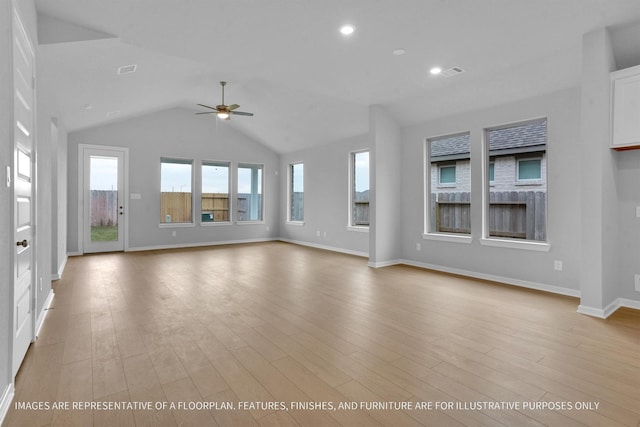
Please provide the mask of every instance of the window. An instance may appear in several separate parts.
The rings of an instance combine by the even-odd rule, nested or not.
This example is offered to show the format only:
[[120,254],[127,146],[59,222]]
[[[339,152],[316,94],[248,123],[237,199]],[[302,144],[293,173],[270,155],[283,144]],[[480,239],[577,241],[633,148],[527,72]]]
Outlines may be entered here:
[[534,181],[540,181],[542,176],[541,168],[542,162],[541,158],[535,159],[517,159],[517,181],[527,183]]
[[216,223],[225,222],[230,222],[230,180],[229,178],[230,164],[223,162],[213,162],[203,161],[201,170],[202,174],[201,203],[201,221],[204,223],[212,222]]
[[252,164],[238,164],[237,211],[237,221],[263,221],[263,166]]
[[425,234],[452,234],[458,236],[471,234],[471,187],[470,164],[470,133],[460,133],[425,140]]
[[370,189],[369,180],[369,151],[351,152],[351,163],[350,161],[351,176],[350,183],[351,181],[350,226],[357,227],[369,227],[369,193]]
[[456,181],[456,168],[455,164],[453,165],[444,165],[439,167],[439,185],[455,185]]
[[484,235],[488,237],[539,242],[546,242],[546,207],[547,195],[546,164],[547,122],[545,118],[486,130],[485,144],[484,148],[486,157],[489,161],[488,176],[489,197],[485,199],[486,218]]
[[192,206],[192,184],[193,180],[192,169],[192,160],[187,160],[161,158],[161,191],[160,224],[177,223],[193,223]]
[[296,163],[289,166],[289,221],[294,222],[302,222],[304,219],[304,163]]

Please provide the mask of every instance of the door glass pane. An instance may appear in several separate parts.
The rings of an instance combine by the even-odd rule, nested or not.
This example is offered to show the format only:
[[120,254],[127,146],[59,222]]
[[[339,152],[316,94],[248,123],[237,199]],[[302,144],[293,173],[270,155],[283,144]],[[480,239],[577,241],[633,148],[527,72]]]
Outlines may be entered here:
[[91,241],[118,241],[118,159],[114,157],[90,156],[90,207],[91,229]]

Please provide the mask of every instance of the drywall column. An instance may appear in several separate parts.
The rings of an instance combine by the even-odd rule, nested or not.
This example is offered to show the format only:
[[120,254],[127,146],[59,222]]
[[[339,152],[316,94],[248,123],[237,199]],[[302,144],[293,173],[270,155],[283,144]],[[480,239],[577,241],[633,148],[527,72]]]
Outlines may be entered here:
[[370,119],[369,136],[371,145],[370,158],[370,193],[369,266],[379,267],[395,263],[400,258],[401,248],[401,217],[400,213],[401,205],[401,131],[398,125],[383,107],[375,105],[369,108]]
[[616,223],[615,154],[610,148],[610,72],[616,68],[608,30],[603,28],[583,35],[581,118],[581,199],[582,220],[581,229],[582,247],[580,275],[581,301],[578,311],[582,313],[600,317],[608,315],[607,306],[615,300],[615,288],[614,279]]
[[6,393],[10,389],[13,379],[11,373],[11,364],[12,338],[10,321],[12,310],[12,295],[10,288],[12,281],[11,251],[12,245],[11,206],[12,208],[10,188],[6,186],[6,167],[12,164],[12,114],[13,110],[12,67],[12,55],[11,44],[12,40],[11,25],[12,14],[9,0],[0,0],[0,174],[1,178],[0,183],[0,423],[2,419],[3,411],[7,409],[9,404]]

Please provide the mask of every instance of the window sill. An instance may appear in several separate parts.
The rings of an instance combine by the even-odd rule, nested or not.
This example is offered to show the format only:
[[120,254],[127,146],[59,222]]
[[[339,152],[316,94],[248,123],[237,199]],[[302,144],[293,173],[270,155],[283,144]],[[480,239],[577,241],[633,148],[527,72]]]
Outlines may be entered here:
[[360,232],[367,233],[369,232],[369,227],[367,226],[347,226],[347,230],[350,231]]
[[514,249],[527,250],[531,251],[548,252],[552,246],[547,242],[523,241],[512,240],[493,238],[482,238],[480,242],[482,246],[498,247]]
[[515,185],[518,186],[541,186],[545,183],[541,180],[529,180],[531,181],[523,180],[518,180],[520,181],[516,181]]
[[190,228],[195,227],[195,223],[161,223],[160,225],[159,223],[159,228]]
[[264,220],[257,220],[255,221],[238,221],[237,220],[236,225],[261,225],[265,224]]
[[232,222],[230,221],[220,221],[214,222],[216,221],[211,221],[209,222],[202,222],[199,224],[203,227],[209,227],[224,226],[228,226],[232,225]]
[[306,224],[302,221],[288,221],[287,220],[286,225],[297,226],[303,226]]
[[423,239],[428,240],[444,241],[446,242],[461,243],[468,244],[472,243],[472,236],[468,235],[461,235],[438,233],[424,233],[422,236]]

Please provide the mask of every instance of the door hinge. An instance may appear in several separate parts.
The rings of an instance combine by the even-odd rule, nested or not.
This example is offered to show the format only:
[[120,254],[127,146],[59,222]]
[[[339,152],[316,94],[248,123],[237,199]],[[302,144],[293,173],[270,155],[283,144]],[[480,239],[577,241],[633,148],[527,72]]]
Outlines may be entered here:
[[11,186],[11,166],[7,166],[6,169],[6,184],[9,189]]

